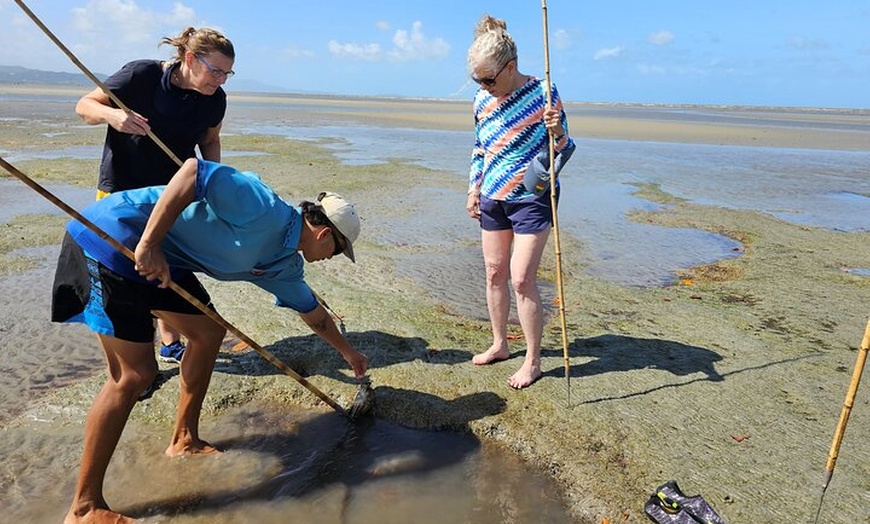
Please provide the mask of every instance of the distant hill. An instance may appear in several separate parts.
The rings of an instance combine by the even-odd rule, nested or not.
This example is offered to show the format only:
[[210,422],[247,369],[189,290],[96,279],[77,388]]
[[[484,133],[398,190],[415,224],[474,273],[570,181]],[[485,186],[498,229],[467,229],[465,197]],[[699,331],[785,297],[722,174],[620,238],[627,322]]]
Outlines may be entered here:
[[[92,86],[92,81],[82,73],[69,73],[38,70],[17,66],[8,66],[0,65],[0,84],[31,84],[77,86]],[[284,88],[263,83],[258,81],[235,78],[223,88],[228,92],[290,93],[290,91]],[[108,75],[93,73],[97,78],[104,82]]]
[[[92,84],[89,78],[81,73],[70,73],[46,71],[31,69],[18,66],[8,66],[0,65],[0,83],[25,84],[61,85],[78,86],[88,86]],[[97,78],[104,80],[106,75],[94,73]]]

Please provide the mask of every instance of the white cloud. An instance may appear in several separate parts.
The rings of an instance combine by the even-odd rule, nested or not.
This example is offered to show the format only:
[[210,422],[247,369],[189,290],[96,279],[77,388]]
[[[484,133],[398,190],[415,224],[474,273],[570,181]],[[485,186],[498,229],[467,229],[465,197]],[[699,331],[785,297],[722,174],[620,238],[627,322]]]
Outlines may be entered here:
[[638,64],[637,68],[640,73],[644,75],[663,75],[666,73],[666,69],[662,66],[646,64]]
[[821,50],[827,49],[829,47],[827,42],[823,40],[814,40],[801,37],[793,37],[789,39],[788,44],[791,48],[804,51]]
[[328,50],[334,56],[341,58],[353,58],[371,61],[389,60],[405,62],[442,58],[449,53],[450,46],[442,37],[427,38],[422,31],[422,23],[417,21],[413,23],[411,31],[403,30],[396,30],[392,38],[392,47],[384,51],[379,43],[344,43],[333,40],[328,43]]
[[[137,58],[173,56],[175,50],[165,45],[158,50],[161,37],[175,35],[186,26],[202,27],[207,25],[198,20],[193,9],[179,1],[157,9],[147,8],[142,0],[81,0],[76,7],[60,5],[74,2],[60,2],[35,13],[74,55],[92,71],[107,74],[115,71],[127,61]],[[17,10],[4,8],[0,22],[0,63],[10,63],[27,67],[65,71],[76,71],[76,67],[52,43],[27,16]]]
[[376,28],[382,31],[389,31],[391,28],[390,23],[386,21],[380,21],[376,22]]
[[282,58],[290,60],[297,59],[308,59],[316,57],[316,53],[312,50],[293,47],[286,47],[279,52]]
[[555,47],[560,50],[565,50],[570,48],[572,44],[572,38],[571,34],[567,30],[560,29],[554,32],[554,38],[553,38]]
[[130,44],[136,45],[145,44],[156,46],[162,36],[156,36],[171,26],[171,34],[181,30],[181,25],[192,24],[196,15],[192,9],[179,3],[174,4],[172,10],[166,14],[142,8],[134,0],[91,0],[83,7],[72,8],[73,25],[81,34],[85,45],[104,46],[109,41],[120,43],[119,47]]
[[668,44],[675,40],[675,36],[670,31],[662,30],[657,32],[653,33],[648,37],[648,41],[652,44],[657,45],[663,45]]
[[438,37],[430,39],[425,36],[422,30],[422,22],[414,21],[410,34],[404,30],[397,30],[394,35],[392,40],[395,47],[388,52],[388,56],[394,60],[403,61],[412,61],[423,60],[431,58],[441,58],[447,55],[450,49],[450,45],[442,38]]
[[195,12],[193,8],[188,7],[183,4],[177,2],[173,4],[173,8],[171,13],[167,18],[167,22],[174,23],[180,25],[186,24],[195,19]]
[[624,46],[618,46],[611,48],[602,48],[595,52],[593,56],[593,60],[598,61],[611,59],[619,57],[624,51]]
[[381,54],[381,49],[379,44],[373,43],[367,44],[345,43],[340,43],[332,39],[328,44],[328,50],[333,55],[342,58],[354,58],[373,61],[379,59]]

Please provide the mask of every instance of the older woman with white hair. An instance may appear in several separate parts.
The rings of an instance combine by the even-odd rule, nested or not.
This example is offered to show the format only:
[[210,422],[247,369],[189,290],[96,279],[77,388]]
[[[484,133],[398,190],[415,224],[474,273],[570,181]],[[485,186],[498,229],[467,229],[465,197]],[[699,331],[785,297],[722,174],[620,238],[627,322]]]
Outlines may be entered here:
[[563,165],[575,147],[568,133],[567,120],[555,85],[551,87],[551,107],[543,80],[519,72],[517,49],[504,21],[485,14],[477,24],[467,60],[472,80],[479,85],[473,104],[475,140],[471,161],[467,203],[469,216],[480,221],[482,246],[486,273],[486,296],[493,337],[492,346],[473,357],[473,364],[484,365],[507,359],[509,355],[507,328],[511,299],[508,284],[510,280],[516,295],[518,316],[525,337],[526,353],[522,366],[507,381],[515,389],[527,388],[541,376],[541,343],[543,328],[543,312],[536,274],[553,222],[549,183],[543,183],[540,174],[547,173],[550,137],[555,140],[556,166]]

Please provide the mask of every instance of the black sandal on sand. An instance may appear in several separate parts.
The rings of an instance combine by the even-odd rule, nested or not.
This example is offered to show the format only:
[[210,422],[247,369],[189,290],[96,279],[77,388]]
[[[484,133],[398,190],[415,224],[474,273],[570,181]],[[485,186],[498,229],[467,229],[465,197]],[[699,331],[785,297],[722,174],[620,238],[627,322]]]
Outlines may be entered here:
[[674,510],[681,510],[685,512],[696,522],[702,524],[725,524],[724,520],[721,518],[703,497],[699,495],[690,497],[685,495],[680,489],[676,481],[672,480],[656,488],[655,498],[659,499],[662,506]]
[[168,379],[162,372],[158,371],[158,372],[151,384],[140,395],[136,401],[139,402],[149,399]]
[[671,507],[660,499],[655,493],[649,499],[644,507],[645,512],[651,520],[659,524],[697,524],[697,521],[690,516],[687,512],[681,509]]

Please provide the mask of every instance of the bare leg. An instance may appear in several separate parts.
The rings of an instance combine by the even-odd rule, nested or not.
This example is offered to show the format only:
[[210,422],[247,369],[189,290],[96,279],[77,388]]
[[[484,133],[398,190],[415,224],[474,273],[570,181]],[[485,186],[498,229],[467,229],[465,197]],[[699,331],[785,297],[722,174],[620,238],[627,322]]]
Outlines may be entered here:
[[103,496],[103,485],[106,471],[130,413],[140,394],[154,379],[156,369],[152,344],[125,341],[112,337],[98,335],[98,341],[105,354],[108,371],[108,378],[94,400],[85,422],[83,454],[74,498],[64,522],[68,524],[78,523],[133,522],[130,518],[110,510]]
[[482,230],[482,247],[486,272],[486,289],[487,305],[491,324],[493,339],[491,347],[484,352],[476,355],[472,358],[472,362],[477,365],[483,365],[509,358],[509,351],[507,341],[507,324],[510,308],[511,298],[508,283],[510,272],[510,254],[513,235],[512,230],[487,231]]
[[225,329],[217,325],[214,321],[203,315],[191,315],[160,311],[160,317],[166,319],[180,330],[188,338],[188,345],[180,366],[180,397],[176,421],[170,444],[164,453],[173,456],[219,452],[216,448],[199,438],[199,420],[202,406],[210,381],[216,357],[225,334]]
[[515,234],[513,254],[511,260],[512,284],[516,293],[518,314],[527,346],[525,358],[522,367],[507,380],[510,386],[519,389],[527,387],[541,377],[541,343],[543,328],[543,310],[536,275],[549,233],[549,229],[535,234]]
[[180,332],[164,321],[158,318],[157,322],[157,326],[162,344],[169,345],[180,340]]

